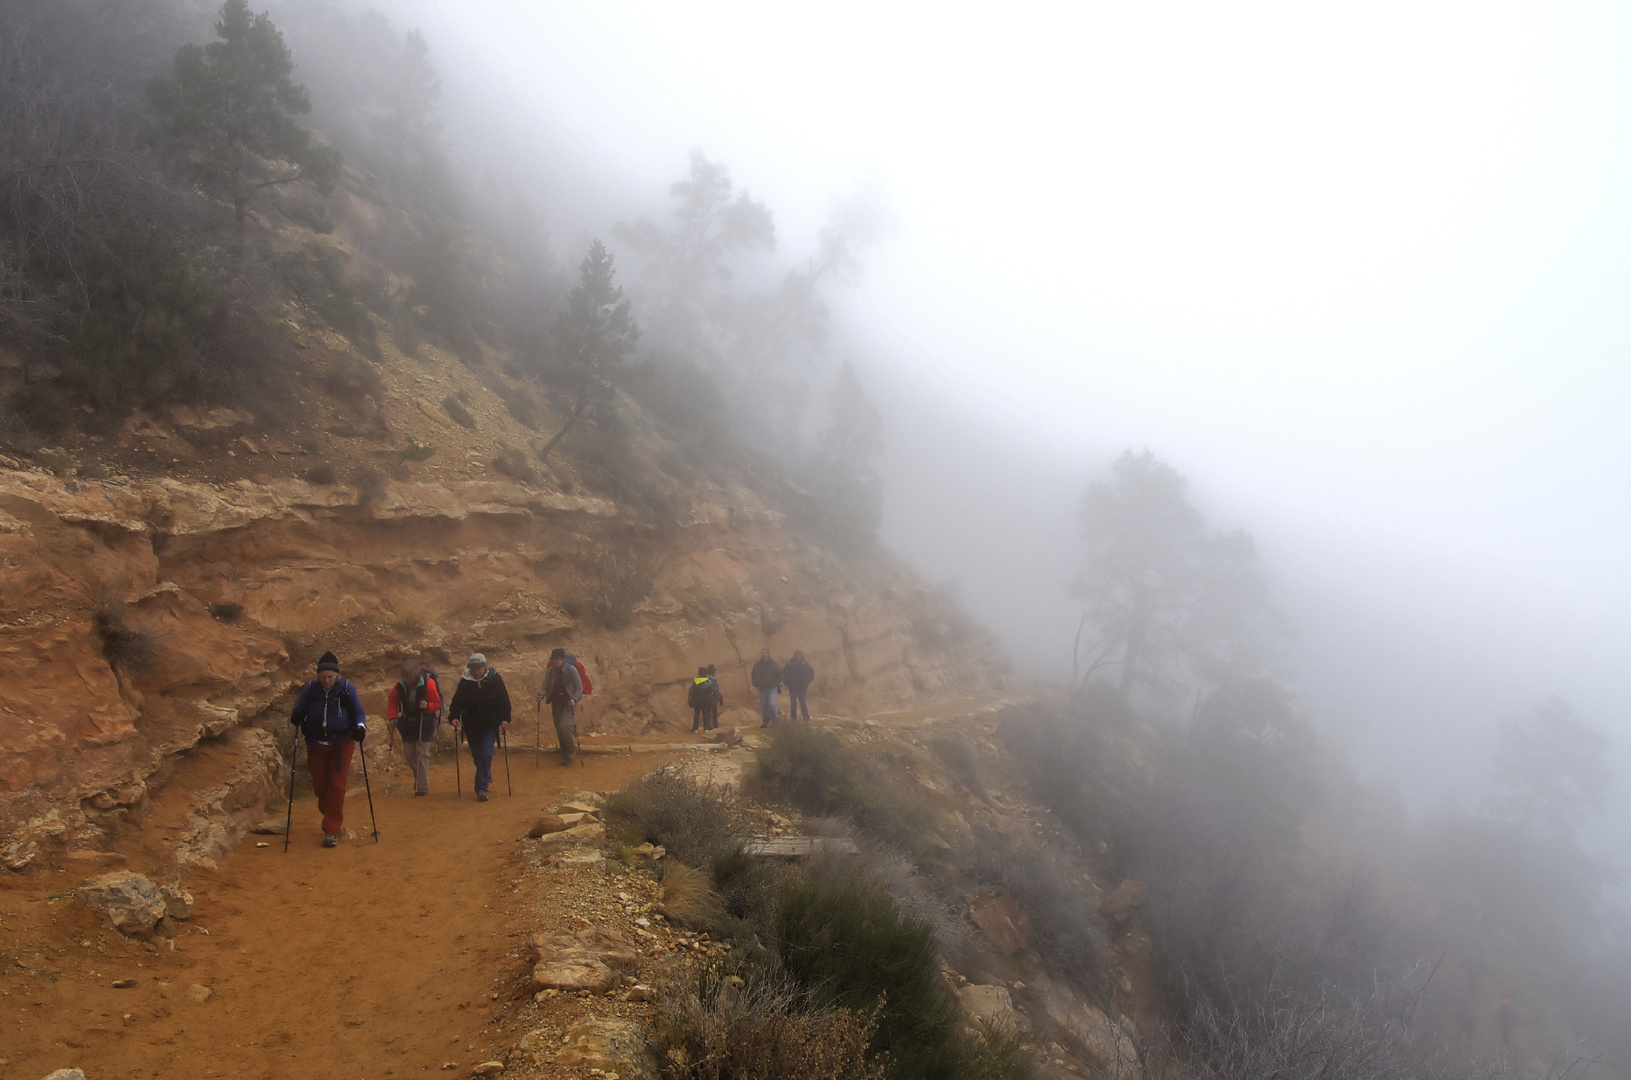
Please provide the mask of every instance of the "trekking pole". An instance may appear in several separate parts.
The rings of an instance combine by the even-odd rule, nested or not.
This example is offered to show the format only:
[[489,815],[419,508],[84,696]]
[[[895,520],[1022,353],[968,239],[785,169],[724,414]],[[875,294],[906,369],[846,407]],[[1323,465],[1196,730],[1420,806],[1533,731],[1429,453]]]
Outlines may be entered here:
[[294,794],[295,778],[299,734],[297,730],[291,739],[291,757],[288,808],[286,820],[285,841],[284,853],[288,853],[292,828],[292,806]]
[[358,750],[361,757],[367,797],[370,811],[372,834],[377,844],[379,841],[379,832],[377,828],[377,822],[375,818],[368,775],[365,749],[362,744],[358,742]]
[[462,738],[462,728],[455,724],[455,755],[456,777],[456,793],[462,796],[462,784],[460,760],[460,749]]
[[507,747],[507,735],[505,730],[502,726],[499,731],[506,769],[506,774],[507,794],[513,797],[513,787],[510,781],[510,771]]
[[542,699],[538,699],[536,703],[535,720],[535,768],[538,766],[541,755],[541,711]]

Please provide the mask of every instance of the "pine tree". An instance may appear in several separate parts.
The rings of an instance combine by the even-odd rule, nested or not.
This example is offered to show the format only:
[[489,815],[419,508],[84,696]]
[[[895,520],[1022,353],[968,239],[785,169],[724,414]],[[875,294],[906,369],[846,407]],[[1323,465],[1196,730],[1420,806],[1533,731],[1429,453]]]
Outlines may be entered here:
[[327,195],[338,179],[341,156],[292,119],[312,110],[306,87],[292,82],[293,60],[281,34],[266,14],[252,15],[245,0],[225,0],[215,27],[219,40],[204,46],[188,44],[176,52],[173,78],[156,77],[147,85],[150,102],[167,118],[163,129],[177,144],[190,150],[190,159],[207,188],[227,198],[234,206],[236,247],[242,249],[248,205],[265,189],[305,180]]
[[630,302],[616,283],[613,257],[597,238],[580,266],[580,280],[568,295],[566,308],[556,317],[550,329],[558,379],[567,389],[573,406],[564,425],[538,453],[542,460],[583,417],[593,403],[611,395],[611,379],[639,337]]

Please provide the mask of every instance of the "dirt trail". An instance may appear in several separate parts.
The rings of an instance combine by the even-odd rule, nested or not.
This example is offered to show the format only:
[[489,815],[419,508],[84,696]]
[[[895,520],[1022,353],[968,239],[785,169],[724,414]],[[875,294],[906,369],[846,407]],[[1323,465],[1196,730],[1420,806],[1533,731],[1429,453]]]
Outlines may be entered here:
[[[514,797],[505,795],[500,760],[492,801],[477,804],[470,790],[470,761],[463,762],[464,795],[457,798],[451,759],[434,767],[430,797],[385,795],[381,776],[372,777],[381,842],[368,837],[368,806],[360,790],[347,803],[345,824],[361,838],[323,850],[315,803],[309,796],[295,802],[292,846],[285,856],[281,837],[247,837],[217,871],[187,873],[196,908],[170,951],[127,940],[70,897],[50,898],[86,876],[82,869],[0,884],[0,1074],[35,1080],[58,1068],[81,1067],[91,1080],[150,1077],[374,1078],[438,1073],[445,1062],[472,1063],[505,1051],[494,1026],[528,967],[522,935],[531,932],[512,892],[520,838],[541,810],[580,790],[609,790],[662,763],[665,754],[585,754],[582,767],[562,768],[547,750],[535,767],[532,752],[511,748]],[[188,994],[196,984],[212,991],[203,1003]],[[136,980],[130,989],[113,989],[123,979]],[[133,854],[130,869],[147,870]]]

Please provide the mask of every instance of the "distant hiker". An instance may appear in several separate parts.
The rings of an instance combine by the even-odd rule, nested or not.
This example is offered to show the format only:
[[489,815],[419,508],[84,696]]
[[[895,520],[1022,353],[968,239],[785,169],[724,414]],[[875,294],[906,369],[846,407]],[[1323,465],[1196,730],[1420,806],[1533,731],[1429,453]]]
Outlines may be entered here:
[[511,702],[505,685],[499,673],[488,666],[484,654],[475,653],[470,656],[448,710],[448,719],[457,729],[462,723],[475,765],[475,785],[477,801],[488,801],[493,757],[501,729],[507,730],[511,717]]
[[562,648],[555,648],[551,654],[537,698],[550,704],[563,766],[571,765],[577,753],[575,709],[584,692],[582,678],[576,662],[570,658]]
[[399,677],[387,693],[387,720],[395,722],[396,730],[402,739],[405,759],[414,777],[414,792],[416,796],[428,795],[429,753],[439,721],[442,702],[434,671],[411,660],[404,660],[400,666]]
[[343,827],[343,813],[349,767],[356,747],[363,742],[366,734],[366,716],[355,686],[341,677],[335,653],[325,651],[317,663],[317,678],[302,687],[291,712],[290,721],[306,740],[308,764],[322,819],[325,847],[336,847]]
[[1503,1047],[1510,1049],[1510,1038],[1513,1030],[1516,1026],[1518,1018],[1518,1013],[1516,1008],[1509,999],[1503,998],[1495,1013],[1496,1022],[1502,1039]]
[[815,676],[813,668],[805,659],[802,651],[795,650],[792,657],[784,667],[782,672],[783,680],[789,690],[790,718],[796,721],[802,705],[805,722],[810,723],[810,715],[806,698],[807,692]]
[[707,727],[708,712],[713,700],[713,694],[706,666],[699,666],[696,676],[688,687],[687,704],[693,711],[693,723],[692,734]]
[[709,664],[706,669],[711,699],[705,719],[704,730],[714,730],[718,728],[718,722],[723,700],[722,690],[719,684],[715,665]]
[[778,717],[777,704],[777,691],[782,679],[782,668],[772,659],[769,648],[763,648],[760,657],[751,670],[751,683],[758,692],[761,706],[762,727],[767,727],[775,723]]

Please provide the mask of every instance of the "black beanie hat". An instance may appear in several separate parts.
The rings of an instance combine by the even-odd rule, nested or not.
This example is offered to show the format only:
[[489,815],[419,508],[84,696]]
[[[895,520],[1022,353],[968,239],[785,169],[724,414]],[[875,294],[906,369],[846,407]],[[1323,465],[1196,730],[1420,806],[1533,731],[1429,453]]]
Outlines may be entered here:
[[707,673],[707,668],[703,666],[699,666],[697,673],[697,677],[706,677]]
[[317,672],[320,673],[324,671],[333,671],[338,674],[340,670],[337,658],[332,651],[325,651],[320,658],[317,664]]

